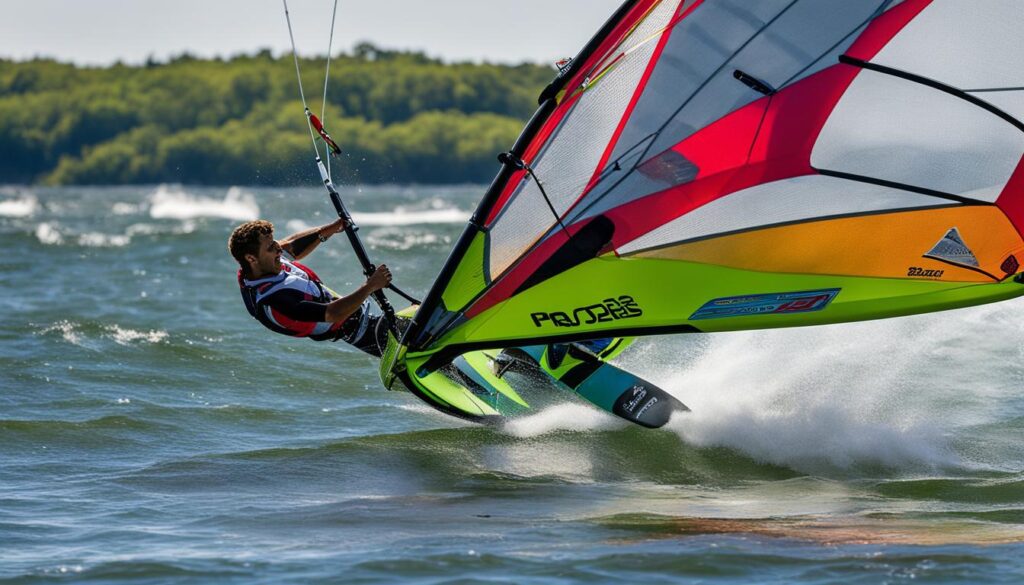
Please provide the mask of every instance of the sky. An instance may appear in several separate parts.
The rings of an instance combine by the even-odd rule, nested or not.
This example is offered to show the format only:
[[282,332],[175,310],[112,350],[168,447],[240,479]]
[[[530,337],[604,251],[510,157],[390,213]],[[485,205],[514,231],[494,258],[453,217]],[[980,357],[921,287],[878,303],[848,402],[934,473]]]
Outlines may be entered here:
[[[160,61],[186,51],[201,57],[228,56],[270,48],[277,54],[290,50],[282,0],[0,0],[0,57],[19,60],[42,56],[87,65],[106,65],[118,60],[139,64],[152,55]],[[389,49],[415,49],[449,61],[533,62],[546,63],[574,55],[622,2],[619,0],[339,0],[333,53],[365,40]],[[333,0],[290,0],[289,6],[299,54],[307,55],[326,53]]]

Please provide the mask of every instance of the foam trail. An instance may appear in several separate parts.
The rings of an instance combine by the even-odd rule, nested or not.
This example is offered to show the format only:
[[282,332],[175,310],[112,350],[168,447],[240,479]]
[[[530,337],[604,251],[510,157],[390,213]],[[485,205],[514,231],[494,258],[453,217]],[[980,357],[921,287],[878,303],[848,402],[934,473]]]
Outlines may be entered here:
[[[879,465],[896,468],[930,469],[963,464],[952,448],[952,433],[958,428],[997,416],[999,399],[1012,396],[1014,382],[1021,374],[1016,362],[1020,352],[1022,331],[1012,302],[961,311],[899,319],[822,327],[695,336],[659,344],[650,343],[624,360],[626,366],[644,373],[687,403],[694,412],[677,416],[670,425],[686,442],[700,446],[724,446],[741,451],[757,459],[811,472],[825,468]],[[691,353],[688,366],[680,372],[678,363],[681,344]],[[993,343],[963,347],[963,340],[991,339]]]
[[231,187],[223,200],[195,196],[188,193],[179,187],[170,187],[162,185],[149,197],[150,209],[150,217],[157,219],[174,219],[185,220],[203,217],[218,218],[240,221],[253,220],[259,218],[259,208],[253,195],[237,187]]

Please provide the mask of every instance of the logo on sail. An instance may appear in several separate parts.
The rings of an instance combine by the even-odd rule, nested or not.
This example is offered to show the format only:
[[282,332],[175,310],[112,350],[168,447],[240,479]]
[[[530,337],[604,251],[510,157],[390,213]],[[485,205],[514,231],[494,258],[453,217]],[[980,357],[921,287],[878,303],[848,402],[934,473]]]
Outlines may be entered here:
[[620,295],[617,299],[609,298],[600,303],[574,309],[570,312],[540,312],[532,313],[531,317],[536,327],[541,327],[548,322],[556,327],[578,327],[582,325],[589,325],[601,322],[611,322],[616,320],[634,318],[643,315],[643,311],[632,297],[627,295]]
[[957,228],[953,227],[928,252],[923,255],[925,257],[947,262],[956,265],[974,268],[979,268],[980,264],[972,251],[964,241]]
[[820,290],[750,295],[715,299],[706,303],[690,316],[690,320],[712,319],[771,314],[786,314],[812,312],[824,310],[835,298],[841,289],[824,289]]

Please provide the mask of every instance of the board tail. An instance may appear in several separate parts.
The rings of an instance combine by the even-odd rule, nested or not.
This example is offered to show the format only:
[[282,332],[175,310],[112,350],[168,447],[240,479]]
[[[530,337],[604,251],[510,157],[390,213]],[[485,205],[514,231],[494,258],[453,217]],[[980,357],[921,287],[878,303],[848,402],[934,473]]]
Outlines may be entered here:
[[650,428],[659,428],[667,424],[674,413],[690,411],[687,406],[660,387],[607,361],[618,355],[633,342],[633,338],[619,338],[590,342],[512,348],[503,351],[497,360],[500,366],[506,368],[525,363],[534,365],[549,376],[595,406],[636,424]]

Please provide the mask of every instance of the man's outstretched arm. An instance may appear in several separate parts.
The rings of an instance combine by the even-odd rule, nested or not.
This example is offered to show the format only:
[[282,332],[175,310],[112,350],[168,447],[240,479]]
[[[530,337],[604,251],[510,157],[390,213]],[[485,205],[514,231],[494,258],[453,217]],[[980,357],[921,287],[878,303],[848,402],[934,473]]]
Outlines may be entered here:
[[329,224],[308,229],[289,236],[279,241],[281,248],[298,261],[307,256],[322,242],[345,228],[344,219],[339,219]]

